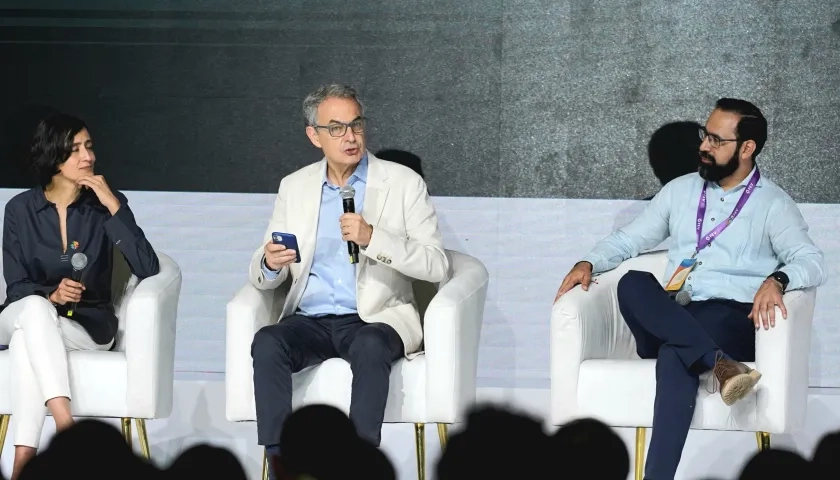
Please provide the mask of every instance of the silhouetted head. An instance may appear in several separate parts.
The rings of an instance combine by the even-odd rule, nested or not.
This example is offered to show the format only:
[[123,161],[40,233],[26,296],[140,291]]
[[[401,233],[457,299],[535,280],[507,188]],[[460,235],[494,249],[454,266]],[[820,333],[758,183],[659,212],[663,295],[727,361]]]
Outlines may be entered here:
[[347,478],[361,478],[373,480],[396,480],[396,472],[390,461],[380,449],[367,442],[360,440],[353,449],[355,452],[351,459],[349,466],[351,475],[347,475],[347,471],[343,472],[338,476],[334,477],[335,480],[343,480]]
[[468,417],[464,430],[452,436],[437,466],[437,480],[460,480],[466,478],[542,478],[548,462],[548,438],[543,431],[541,423],[529,417],[508,412],[495,407],[485,407],[473,411]]
[[342,411],[334,407],[325,405],[309,405],[295,411],[285,421],[279,444],[281,469],[285,472],[295,475],[308,474],[318,479],[330,478],[346,470],[353,460],[353,454],[362,447],[358,445],[363,442],[356,433],[354,425]]
[[627,449],[623,441],[609,426],[597,420],[588,418],[573,421],[560,428],[551,439],[551,451],[563,458],[561,463],[569,466],[568,470],[586,472],[587,478],[596,478],[600,480],[623,480],[627,477],[630,467],[630,461]]
[[314,445],[329,446],[339,446],[344,442],[353,441],[358,438],[354,425],[344,412],[332,406],[319,404],[305,406],[293,412],[285,421],[280,440],[280,450],[285,453],[300,450],[307,450]]
[[829,478],[829,474],[837,475],[840,471],[840,432],[834,432],[824,435],[815,450],[812,461],[813,465],[822,476],[822,478]]
[[804,479],[808,479],[812,478],[812,468],[811,463],[795,452],[784,450],[771,448],[757,453],[744,467],[739,477],[739,480],[765,480],[769,478]]
[[699,150],[699,174],[706,180],[718,182],[737,173],[745,177],[752,169],[756,158],[762,150],[767,138],[767,122],[761,111],[749,101],[721,97],[717,102],[704,127],[699,130],[699,134],[702,139]]
[[376,152],[374,155],[378,158],[400,164],[413,170],[422,177],[424,177],[421,160],[419,156],[407,151],[396,149],[384,149]]
[[672,180],[684,175],[697,172],[698,166],[698,152],[701,141],[697,134],[701,127],[699,123],[687,121],[665,124],[656,130],[651,137],[648,146],[649,163],[655,175],[663,186]]
[[159,478],[160,471],[152,465],[135,455],[116,428],[98,420],[83,420],[55,436],[48,447],[27,464],[21,474],[20,480],[31,480],[47,478],[113,479],[115,472],[120,472],[119,477],[129,479],[148,479]]
[[195,478],[216,478],[228,480],[247,480],[246,474],[239,460],[228,450],[208,445],[197,445],[181,453],[165,472],[166,478],[176,480]]

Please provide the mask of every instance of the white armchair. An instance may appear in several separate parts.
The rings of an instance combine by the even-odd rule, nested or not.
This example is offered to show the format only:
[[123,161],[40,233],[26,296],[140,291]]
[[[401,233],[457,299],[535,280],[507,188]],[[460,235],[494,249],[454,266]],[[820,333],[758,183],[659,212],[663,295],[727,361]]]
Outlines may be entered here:
[[[446,425],[459,421],[463,412],[474,401],[479,339],[489,276],[481,261],[462,253],[447,250],[451,263],[451,278],[440,288],[425,282],[415,282],[415,292],[424,326],[425,352],[412,360],[401,359],[393,366],[384,420],[388,423],[415,423],[418,477],[423,480],[425,467],[424,424],[437,423],[442,446],[446,441]],[[247,283],[227,305],[226,360],[226,417],[231,422],[256,421],[252,362],[250,350],[254,334],[262,327],[277,321],[286,293],[286,284],[273,291],[261,291]],[[293,408],[316,403],[333,405],[347,413],[349,409],[352,374],[348,363],[340,359],[332,359],[293,375]],[[267,465],[264,460],[263,477],[267,479]]]
[[[551,417],[553,425],[561,425],[575,418],[594,417],[614,427],[636,427],[635,475],[638,480],[642,479],[646,428],[651,427],[655,392],[655,360],[642,360],[637,356],[635,341],[619,311],[617,297],[617,281],[629,270],[648,271],[660,278],[666,273],[667,261],[665,252],[652,252],[624,262],[618,268],[600,275],[587,293],[578,286],[559,299],[553,307],[551,321]],[[808,362],[811,330],[815,301],[815,289],[788,292],[783,296],[789,318],[777,321],[775,328],[756,332],[756,361],[747,365],[759,370],[763,375],[754,392],[731,407],[725,405],[719,395],[709,393],[705,387],[707,379],[702,377],[691,429],[737,431],[755,431],[760,450],[769,447],[769,433],[788,433],[802,427],[805,417],[809,379]],[[778,308],[775,317],[782,318]]]
[[[130,445],[132,440],[131,419],[135,420],[142,453],[147,459],[151,456],[144,420],[168,417],[172,411],[176,315],[181,286],[181,273],[177,264],[167,255],[157,252],[160,264],[159,274],[139,282],[130,272],[121,254],[115,252],[113,281],[114,303],[119,319],[119,327],[116,339],[117,345],[113,351],[73,351],[68,354],[71,391],[73,396],[72,409],[74,416],[101,418],[121,418],[122,433]],[[10,393],[11,359],[8,350],[0,351],[0,395],[0,449],[1,453],[12,412]],[[0,297],[5,298],[5,285],[0,285]]]

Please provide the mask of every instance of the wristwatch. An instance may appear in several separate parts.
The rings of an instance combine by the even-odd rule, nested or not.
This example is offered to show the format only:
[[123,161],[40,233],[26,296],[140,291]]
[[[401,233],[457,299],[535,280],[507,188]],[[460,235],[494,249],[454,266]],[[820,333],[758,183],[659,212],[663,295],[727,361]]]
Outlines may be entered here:
[[789,283],[789,278],[787,274],[781,271],[777,271],[773,273],[768,277],[774,280],[780,284],[782,289],[783,294],[785,292]]

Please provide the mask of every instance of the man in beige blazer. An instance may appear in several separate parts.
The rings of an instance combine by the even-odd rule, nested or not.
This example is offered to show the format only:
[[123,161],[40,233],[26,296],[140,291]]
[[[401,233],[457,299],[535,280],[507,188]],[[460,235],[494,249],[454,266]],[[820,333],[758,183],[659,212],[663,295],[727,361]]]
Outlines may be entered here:
[[[353,88],[339,84],[321,87],[307,97],[303,103],[307,137],[324,152],[324,158],[285,177],[280,183],[273,214],[261,245],[250,263],[250,280],[258,289],[273,289],[288,282],[292,283],[278,322],[258,331],[253,340],[254,381],[259,443],[266,446],[269,454],[278,454],[282,424],[292,409],[292,373],[337,356],[349,361],[353,374],[350,414],[360,436],[378,446],[392,363],[405,355],[409,356],[420,348],[423,332],[411,285],[414,279],[441,283],[450,269],[435,214],[424,180],[408,167],[378,159],[366,150],[364,109]],[[344,213],[339,189],[349,184],[354,190],[355,213]],[[299,253],[273,241],[272,234],[276,232],[296,235]],[[358,264],[349,263],[347,241],[359,246]]]

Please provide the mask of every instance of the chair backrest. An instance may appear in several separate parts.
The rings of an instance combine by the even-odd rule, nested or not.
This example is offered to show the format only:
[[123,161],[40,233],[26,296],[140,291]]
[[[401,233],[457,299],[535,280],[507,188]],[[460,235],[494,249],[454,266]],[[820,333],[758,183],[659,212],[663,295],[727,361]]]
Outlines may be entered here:
[[112,292],[112,304],[118,320],[118,330],[116,334],[115,341],[116,344],[115,351],[124,351],[125,313],[128,304],[122,301],[129,296],[139,282],[139,279],[131,273],[129,266],[124,257],[118,249],[113,248],[111,292]]
[[[435,283],[419,280],[415,280],[412,284],[415,303],[417,307],[421,324],[421,328],[425,331],[425,314],[427,309],[433,298],[437,293],[440,287],[440,283]],[[451,263],[451,255],[449,250],[445,250],[445,254],[449,257]],[[424,340],[421,344],[420,350],[425,349]],[[451,270],[449,273],[451,276]]]
[[[412,283],[415,302],[418,309],[419,315],[422,323],[425,316],[425,313],[431,301],[440,289],[440,283],[434,283],[420,280],[416,280]],[[451,264],[452,262],[452,254],[454,251],[446,249],[445,251],[450,263],[450,271],[447,275],[452,276]]]
[[119,306],[126,292],[126,288],[132,276],[128,263],[118,249],[114,248],[113,252],[112,269],[112,280],[111,284],[112,298],[112,303],[115,307]]
[[438,291],[440,284],[417,280],[413,282],[413,291],[415,300],[419,313],[422,322],[426,311],[432,299]]
[[5,302],[6,298],[6,286],[5,279],[3,275],[2,266],[2,261],[0,261],[0,303]]

